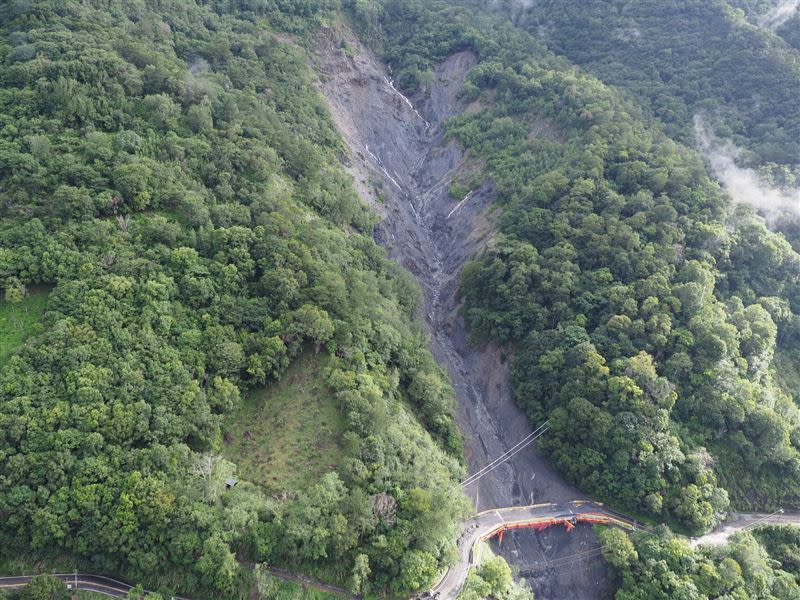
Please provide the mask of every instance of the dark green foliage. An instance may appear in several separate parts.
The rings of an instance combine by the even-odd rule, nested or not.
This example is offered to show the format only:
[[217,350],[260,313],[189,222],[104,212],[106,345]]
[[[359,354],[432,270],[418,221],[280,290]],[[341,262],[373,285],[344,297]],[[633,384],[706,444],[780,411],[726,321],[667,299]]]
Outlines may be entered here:
[[[0,547],[4,553],[25,552],[36,558],[70,553],[92,571],[119,574],[163,591],[231,598],[247,591],[237,559],[278,561],[294,567],[327,567],[329,574],[345,582],[357,561],[375,588],[428,585],[431,573],[412,578],[409,565],[420,559],[435,572],[451,556],[456,523],[465,507],[458,489],[461,443],[451,419],[452,395],[413,318],[417,293],[407,278],[369,238],[375,217],[361,203],[337,159],[342,147],[317,93],[302,45],[337,4],[326,0],[214,2],[41,1],[0,4],[0,286],[54,284],[42,332],[9,358],[0,373]],[[244,388],[273,384],[301,352],[328,354],[330,392],[345,421],[342,466],[299,494],[278,501],[245,480],[226,492],[223,481],[236,467],[218,456],[226,419],[239,406]],[[407,502],[419,492],[431,498],[422,505]],[[286,43],[286,30],[301,36]]]
[[796,527],[765,526],[757,529],[753,532],[754,536],[765,549],[772,559],[779,561],[785,571],[793,575],[798,584],[800,584],[800,528]]
[[796,12],[794,16],[788,20],[776,29],[776,33],[780,36],[790,45],[798,51],[800,51],[800,13]]
[[[757,26],[758,18],[754,15],[748,23],[743,13],[731,7],[739,0],[658,0],[594,2],[567,2],[554,0],[532,3],[514,15],[518,23],[546,40],[553,51],[587,68],[605,82],[630,90],[665,126],[668,133],[685,141],[691,141],[692,116],[700,111],[712,119],[719,134],[753,151],[755,162],[797,165],[800,160],[800,108],[796,93],[800,86],[800,56],[768,28]],[[506,13],[509,4],[501,2],[488,2]]]
[[[586,491],[636,512],[674,521],[691,530],[708,529],[727,508],[729,493],[737,505],[774,506],[800,497],[800,414],[789,396],[774,382],[771,369],[777,341],[788,347],[796,346],[800,291],[800,257],[781,235],[771,232],[747,210],[728,211],[724,197],[695,153],[667,138],[627,100],[592,77],[577,72],[509,22],[479,15],[454,2],[384,1],[385,53],[400,71],[434,61],[453,48],[469,47],[480,57],[466,84],[470,98],[482,97],[484,110],[451,119],[447,132],[486,162],[487,173],[494,180],[503,209],[499,235],[483,256],[463,270],[464,315],[476,341],[497,340],[514,349],[513,371],[517,400],[536,424],[549,418],[551,428],[540,444],[567,476]],[[451,23],[458,32],[442,43],[441,22]]]
[[772,526],[737,535],[724,545],[702,547],[693,550],[685,541],[663,532],[657,536],[641,535],[634,536],[632,544],[621,531],[607,530],[597,532],[605,555],[617,571],[620,587],[615,596],[616,600],[663,600],[679,598],[687,600],[736,599],[794,600],[800,596],[800,571],[797,552],[800,541],[800,528]]

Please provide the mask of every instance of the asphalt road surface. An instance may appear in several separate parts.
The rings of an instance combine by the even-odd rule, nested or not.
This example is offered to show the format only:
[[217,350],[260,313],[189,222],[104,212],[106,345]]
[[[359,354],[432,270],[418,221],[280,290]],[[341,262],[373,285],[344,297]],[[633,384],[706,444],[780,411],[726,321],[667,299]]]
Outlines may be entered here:
[[[70,590],[81,590],[90,591],[117,598],[127,598],[129,592],[133,586],[117,580],[103,576],[88,574],[53,574],[53,576],[63,580]],[[0,577],[0,589],[17,590],[26,586],[34,576],[25,576]],[[176,596],[173,600],[188,600]]]

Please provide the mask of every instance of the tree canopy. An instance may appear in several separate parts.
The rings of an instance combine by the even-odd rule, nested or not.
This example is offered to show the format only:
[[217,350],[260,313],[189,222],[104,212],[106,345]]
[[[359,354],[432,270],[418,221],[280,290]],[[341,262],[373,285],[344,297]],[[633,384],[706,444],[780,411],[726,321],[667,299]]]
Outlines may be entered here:
[[[343,582],[358,575],[360,587],[403,589],[425,586],[453,553],[456,526],[466,506],[456,484],[463,472],[460,439],[452,419],[452,394],[415,319],[417,288],[370,238],[375,218],[360,200],[337,158],[343,148],[314,85],[305,44],[339,4],[331,1],[90,2],[42,0],[0,5],[0,282],[8,302],[16,302],[27,285],[53,286],[41,327],[0,369],[0,547],[4,553],[24,552],[36,559],[69,553],[92,571],[120,575],[162,591],[231,598],[248,588],[238,559],[329,569],[328,575]],[[346,422],[342,464],[302,493],[276,499],[245,480],[227,491],[222,483],[237,467],[219,456],[224,424],[249,388],[273,384],[300,352],[328,354],[328,385]],[[437,389],[437,402],[430,402],[423,388]]]
[[800,564],[798,560],[800,545],[800,529],[792,527],[769,526],[738,534],[725,544],[718,546],[702,546],[693,550],[685,541],[670,534],[666,530],[655,536],[635,535],[632,542],[622,531],[609,529],[598,532],[604,554],[613,566],[620,586],[615,595],[616,600],[663,600],[679,598],[687,600],[740,599],[791,600],[800,596]]

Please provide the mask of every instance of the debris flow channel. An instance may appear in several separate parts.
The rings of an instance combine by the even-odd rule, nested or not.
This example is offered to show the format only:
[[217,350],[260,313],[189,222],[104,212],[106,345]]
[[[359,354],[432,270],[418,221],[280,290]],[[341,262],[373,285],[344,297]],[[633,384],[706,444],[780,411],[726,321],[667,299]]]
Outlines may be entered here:
[[[345,161],[362,198],[373,206],[383,218],[374,235],[392,257],[414,275],[423,289],[422,315],[435,358],[446,368],[453,384],[458,405],[456,417],[464,438],[470,474],[492,463],[493,469],[467,481],[462,489],[473,499],[475,510],[546,502],[561,503],[585,497],[561,478],[533,443],[516,448],[503,463],[491,462],[534,433],[525,416],[513,401],[508,364],[500,350],[492,346],[482,349],[470,347],[464,321],[459,317],[458,284],[460,271],[467,260],[480,253],[495,233],[499,210],[493,203],[496,194],[489,179],[458,200],[449,196],[450,185],[481,171],[482,164],[465,156],[457,142],[445,138],[443,124],[447,118],[465,111],[457,94],[477,58],[469,52],[455,53],[435,68],[431,88],[409,98],[395,88],[387,68],[344,27],[324,28],[317,39],[317,66],[321,90],[327,100],[337,128],[351,151]],[[540,565],[596,548],[597,542],[589,526],[582,526],[568,533],[558,528],[541,532],[519,531],[506,535],[499,552],[524,575],[538,598],[595,599],[605,597],[607,590],[607,570],[602,558],[591,552],[567,569],[546,569]]]

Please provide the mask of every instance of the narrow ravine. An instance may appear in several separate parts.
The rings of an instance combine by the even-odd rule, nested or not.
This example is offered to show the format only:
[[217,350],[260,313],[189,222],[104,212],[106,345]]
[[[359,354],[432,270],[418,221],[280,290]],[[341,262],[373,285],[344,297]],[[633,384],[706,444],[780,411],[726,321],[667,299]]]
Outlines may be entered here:
[[[491,242],[499,210],[493,203],[496,194],[489,180],[459,199],[450,198],[449,187],[454,178],[480,170],[481,165],[463,153],[457,142],[446,140],[442,122],[466,109],[457,95],[476,58],[469,52],[456,53],[436,67],[432,86],[418,97],[406,98],[393,84],[389,70],[345,28],[325,28],[318,37],[316,66],[333,118],[350,151],[346,163],[362,198],[378,211],[383,219],[376,232],[377,240],[388,249],[390,256],[416,276],[423,290],[422,315],[434,356],[448,371],[457,399],[457,420],[463,435],[471,473],[505,452],[532,431],[523,412],[513,402],[508,365],[497,347],[477,349],[470,346],[465,325],[458,313],[458,278],[464,263]],[[559,567],[541,569],[542,564],[594,548],[598,544],[589,526],[582,526],[569,533],[559,529],[537,533],[523,531],[506,536],[500,551],[522,574],[530,573],[529,583],[539,598],[596,599],[606,595],[606,566],[600,557]],[[533,444],[464,490],[473,500],[476,510],[542,502],[564,503],[584,496],[564,481]]]

